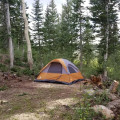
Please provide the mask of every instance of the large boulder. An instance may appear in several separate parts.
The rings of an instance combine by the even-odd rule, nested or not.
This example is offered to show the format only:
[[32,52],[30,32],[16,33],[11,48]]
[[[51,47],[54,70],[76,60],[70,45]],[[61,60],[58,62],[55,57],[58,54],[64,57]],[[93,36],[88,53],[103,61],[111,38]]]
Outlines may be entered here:
[[109,119],[107,120],[112,119],[115,117],[115,116],[113,112],[113,111],[106,107],[102,105],[96,105],[92,107],[93,109],[96,113],[100,113],[104,115],[106,119]]

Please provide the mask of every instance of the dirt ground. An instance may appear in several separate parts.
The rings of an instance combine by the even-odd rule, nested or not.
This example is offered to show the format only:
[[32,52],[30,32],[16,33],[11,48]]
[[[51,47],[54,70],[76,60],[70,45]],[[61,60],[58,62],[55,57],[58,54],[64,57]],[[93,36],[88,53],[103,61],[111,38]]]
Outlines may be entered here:
[[0,100],[2,101],[0,105],[0,120],[62,120],[61,115],[62,112],[67,111],[70,105],[74,105],[74,104],[78,103],[81,97],[81,93],[80,91],[82,84],[82,82],[78,82],[72,85],[57,84],[53,83],[34,82],[29,77],[15,78],[6,79],[6,81],[0,72],[0,87],[4,87],[0,90]]

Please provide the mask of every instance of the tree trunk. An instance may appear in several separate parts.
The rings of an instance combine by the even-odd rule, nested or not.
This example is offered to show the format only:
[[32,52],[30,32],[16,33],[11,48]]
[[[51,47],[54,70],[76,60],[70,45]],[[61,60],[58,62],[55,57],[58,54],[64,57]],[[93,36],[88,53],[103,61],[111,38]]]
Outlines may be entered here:
[[31,69],[32,69],[33,63],[32,52],[31,45],[28,32],[29,32],[28,29],[28,21],[26,15],[25,7],[25,3],[24,0],[22,0],[22,9],[23,17],[25,26],[24,35],[25,33],[25,38],[27,42],[27,57],[30,68]]
[[109,35],[109,21],[108,14],[109,6],[109,2],[108,2],[106,7],[107,17],[107,22],[106,35],[106,50],[104,56],[104,76],[106,79],[107,75],[107,67],[106,66],[108,58],[108,49]]
[[6,24],[8,37],[9,43],[9,49],[10,63],[10,68],[13,68],[14,64],[14,54],[13,43],[11,35],[11,30],[10,17],[9,4],[8,0],[6,0],[5,4],[6,16]]
[[82,46],[83,48],[82,43],[82,15],[81,6],[81,2],[80,5],[80,38],[79,36],[80,40],[80,69],[82,72],[82,64],[83,66],[82,59]]

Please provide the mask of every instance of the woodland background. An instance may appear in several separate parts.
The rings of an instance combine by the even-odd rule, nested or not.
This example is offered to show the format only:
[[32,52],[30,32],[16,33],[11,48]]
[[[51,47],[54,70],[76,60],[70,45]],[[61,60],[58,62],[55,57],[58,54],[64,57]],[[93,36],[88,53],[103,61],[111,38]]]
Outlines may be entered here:
[[[119,25],[120,21],[118,16],[120,11],[120,0],[90,0],[89,7],[84,6],[85,0],[66,0],[66,4],[62,5],[62,13],[58,14],[54,0],[50,2],[46,9],[45,13],[44,15],[43,7],[40,0],[35,0],[34,3],[32,13],[28,13],[26,14],[29,25],[29,36],[31,45],[26,42],[26,38],[24,32],[26,27],[25,27],[23,15],[23,5],[21,0],[1,0],[0,3],[0,60],[1,58],[0,68],[3,72],[7,71],[16,72],[20,76],[24,74],[36,76],[39,72],[41,68],[53,59],[60,58],[64,58],[69,60],[73,62],[80,70],[85,77],[89,77],[92,74],[96,75],[98,74],[102,74],[107,77],[114,79],[120,80],[120,33],[118,25]],[[27,48],[31,47],[31,63],[28,57],[29,52]],[[87,10],[90,14],[85,14]],[[26,5],[26,11],[28,8],[27,3]],[[8,21],[10,22],[9,27],[8,25]]]

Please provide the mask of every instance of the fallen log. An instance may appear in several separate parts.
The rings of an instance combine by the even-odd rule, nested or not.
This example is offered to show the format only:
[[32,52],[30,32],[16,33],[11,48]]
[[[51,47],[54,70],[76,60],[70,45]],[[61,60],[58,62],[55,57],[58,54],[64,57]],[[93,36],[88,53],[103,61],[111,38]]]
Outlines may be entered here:
[[114,93],[116,92],[118,87],[119,83],[118,81],[114,80],[109,89],[109,92]]
[[90,85],[91,84],[91,80],[89,79],[85,79],[83,82],[84,85]]

